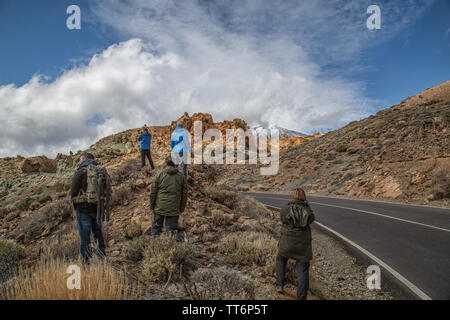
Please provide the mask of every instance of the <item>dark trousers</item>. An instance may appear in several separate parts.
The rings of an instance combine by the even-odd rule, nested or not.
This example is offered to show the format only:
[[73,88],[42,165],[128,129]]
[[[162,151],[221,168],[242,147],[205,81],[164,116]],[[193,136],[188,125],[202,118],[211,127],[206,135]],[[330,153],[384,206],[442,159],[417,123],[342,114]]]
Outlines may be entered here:
[[145,158],[147,157],[149,161],[151,168],[154,169],[154,165],[152,159],[150,150],[147,150],[141,149],[141,166],[144,167],[145,165]]
[[[299,262],[297,261],[296,265],[298,281],[297,294],[297,300],[306,300],[307,294],[309,287],[309,270],[310,262]],[[285,280],[285,273],[288,259],[278,254],[276,258],[276,286],[284,286]]]
[[165,226],[166,234],[170,235],[174,234],[178,227],[178,222],[179,216],[163,216],[156,213],[154,213],[154,218],[150,234],[152,236],[156,236],[160,234],[162,230],[165,219]]
[[101,221],[99,224],[96,219],[96,213],[80,213],[76,210],[76,218],[78,227],[78,231],[80,236],[80,251],[82,258],[83,263],[87,263],[89,259],[92,255],[89,248],[90,243],[91,233],[93,234],[94,240],[98,244],[98,248],[96,254],[102,259],[105,255],[105,248],[106,248],[102,232],[102,228]]
[[181,171],[184,176],[187,177],[187,164],[185,163],[181,163]]

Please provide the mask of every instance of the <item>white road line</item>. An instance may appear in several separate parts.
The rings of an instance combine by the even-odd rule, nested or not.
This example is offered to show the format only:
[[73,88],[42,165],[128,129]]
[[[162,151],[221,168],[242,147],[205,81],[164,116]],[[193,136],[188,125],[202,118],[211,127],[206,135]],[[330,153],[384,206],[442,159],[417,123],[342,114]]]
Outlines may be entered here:
[[[443,228],[435,226],[417,222],[409,220],[403,219],[382,214],[364,210],[347,207],[340,206],[315,202],[310,201],[309,203],[331,207],[334,207],[344,209],[351,210],[368,214],[370,214],[387,218],[404,222],[418,225],[435,229],[447,232],[450,232],[450,230],[448,229]],[[272,197],[261,197],[265,199],[286,200],[286,199]]]
[[[432,299],[412,283],[395,270],[380,259],[368,251],[347,238],[341,234],[326,226],[316,221],[315,222],[316,224],[332,233],[343,240],[359,250],[364,254],[374,261],[379,265],[389,272],[407,287],[421,299],[424,300],[432,300]],[[273,208],[278,210],[282,209],[274,206],[265,205],[269,208]]]
[[364,210],[346,207],[339,206],[321,203],[315,202],[309,202],[314,204],[344,209],[351,210],[364,213],[369,214],[380,216],[409,223],[427,227],[447,232],[450,232],[450,230],[448,229],[438,227],[413,221],[399,218],[373,212]]

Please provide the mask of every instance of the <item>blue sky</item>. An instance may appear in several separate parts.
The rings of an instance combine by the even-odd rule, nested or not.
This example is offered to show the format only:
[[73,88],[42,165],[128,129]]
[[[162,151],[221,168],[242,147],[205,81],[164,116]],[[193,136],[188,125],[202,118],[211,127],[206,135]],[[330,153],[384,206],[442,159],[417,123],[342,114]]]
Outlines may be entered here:
[[[41,1],[23,0],[0,0],[0,38],[4,47],[0,55],[0,85],[13,83],[20,86],[28,82],[34,74],[41,74],[51,77],[57,77],[66,69],[71,67],[78,62],[82,62],[94,54],[101,51],[119,39],[113,33],[103,32],[97,28],[96,23],[90,23],[89,18],[84,16],[85,9],[89,7],[89,1],[79,1],[65,0],[51,1],[45,0]],[[82,30],[70,30],[66,28],[66,20],[69,15],[65,13],[68,6],[75,3],[79,5],[82,11]]]
[[[398,102],[412,95],[450,79],[450,0],[439,0],[375,1],[320,0],[310,4],[301,4],[297,1],[274,2],[270,1],[184,1],[178,5],[168,1],[124,1],[120,0],[78,1],[48,1],[0,0],[0,7],[0,98],[1,114],[7,121],[1,133],[5,138],[0,147],[0,156],[16,153],[41,153],[52,154],[85,147],[103,135],[148,123],[165,125],[185,112],[209,112],[218,120],[240,117],[250,123],[265,122],[308,133],[335,129],[352,120],[359,119]],[[365,11],[369,4],[379,4],[382,16],[382,29],[369,31],[365,26],[368,15]],[[66,8],[72,4],[80,5],[82,15],[81,30],[67,30],[66,25]],[[36,132],[34,140],[24,141],[21,134],[26,127]],[[31,115],[35,112],[43,117],[37,119]],[[41,115],[43,110],[51,115]]]

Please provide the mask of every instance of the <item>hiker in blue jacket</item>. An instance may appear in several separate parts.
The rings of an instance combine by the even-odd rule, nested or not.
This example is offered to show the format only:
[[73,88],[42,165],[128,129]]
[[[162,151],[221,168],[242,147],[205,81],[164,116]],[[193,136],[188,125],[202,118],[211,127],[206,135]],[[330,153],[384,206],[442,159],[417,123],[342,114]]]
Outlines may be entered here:
[[151,155],[151,134],[149,133],[147,128],[144,128],[141,133],[138,139],[141,143],[141,167],[143,168],[145,165],[145,157],[147,157],[149,161],[151,168],[154,169],[154,166]]
[[187,156],[191,151],[190,141],[189,134],[183,127],[183,123],[179,122],[173,132],[171,136],[171,140],[170,142],[173,155],[174,154],[178,154],[181,159],[182,173],[186,178],[187,174]]

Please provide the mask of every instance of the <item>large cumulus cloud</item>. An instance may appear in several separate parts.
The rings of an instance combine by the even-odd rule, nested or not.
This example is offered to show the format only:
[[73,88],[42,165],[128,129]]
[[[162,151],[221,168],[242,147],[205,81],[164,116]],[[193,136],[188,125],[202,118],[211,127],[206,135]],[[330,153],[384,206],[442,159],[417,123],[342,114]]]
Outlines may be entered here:
[[318,1],[312,2],[284,1],[279,3],[252,1],[219,1],[214,3],[199,1],[128,1],[112,0],[95,2],[91,14],[99,24],[120,35],[122,41],[93,56],[88,64],[75,67],[50,82],[43,76],[36,75],[25,85],[17,87],[12,84],[0,87],[0,117],[4,120],[1,128],[0,156],[46,154],[51,156],[59,152],[82,149],[95,142],[100,137],[143,124],[166,124],[180,116],[184,112],[209,112],[218,120],[242,118],[250,123],[263,122],[307,133],[336,128],[352,120],[366,116],[373,110],[374,102],[366,98],[363,84],[350,79],[347,73],[363,71],[362,53],[391,37],[419,16],[423,10],[414,10],[431,1],[408,1],[409,7],[386,1],[385,7],[390,14],[383,20],[391,26],[391,30],[383,30],[376,36],[364,28],[366,3],[359,1]]

